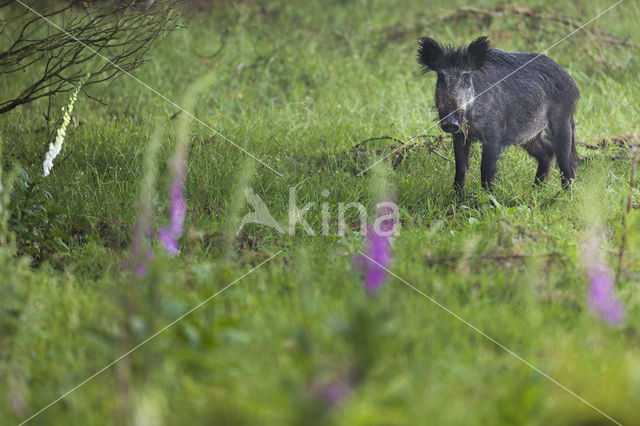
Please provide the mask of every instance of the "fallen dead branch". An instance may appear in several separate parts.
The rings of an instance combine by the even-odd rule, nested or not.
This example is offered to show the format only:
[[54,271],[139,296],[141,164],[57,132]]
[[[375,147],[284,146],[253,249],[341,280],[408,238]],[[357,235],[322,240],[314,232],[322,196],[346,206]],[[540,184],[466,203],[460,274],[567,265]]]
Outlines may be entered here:
[[640,134],[626,134],[624,135],[614,135],[601,138],[595,141],[585,142],[580,141],[577,145],[593,150],[599,150],[604,149],[611,144],[624,147],[629,147],[640,144]]
[[479,261],[484,260],[499,261],[503,261],[526,260],[536,258],[550,258],[564,261],[564,259],[559,255],[555,253],[543,253],[539,254],[482,254],[470,256],[459,256],[437,257],[432,257],[428,254],[425,255],[425,262],[432,264],[438,264],[457,263],[463,261]]
[[[360,142],[351,148],[350,152],[353,157],[357,159],[365,159],[370,157],[372,153],[385,158],[391,158],[392,168],[396,169],[409,153],[415,150],[425,150],[429,153],[433,153],[444,160],[449,161],[453,161],[441,153],[437,149],[444,141],[444,135],[431,135],[423,134],[411,138],[407,143],[397,138],[389,136],[373,137]],[[372,150],[368,149],[368,144],[375,141],[381,141],[388,140],[395,144],[397,148],[391,149],[389,147],[383,148],[379,148]]]

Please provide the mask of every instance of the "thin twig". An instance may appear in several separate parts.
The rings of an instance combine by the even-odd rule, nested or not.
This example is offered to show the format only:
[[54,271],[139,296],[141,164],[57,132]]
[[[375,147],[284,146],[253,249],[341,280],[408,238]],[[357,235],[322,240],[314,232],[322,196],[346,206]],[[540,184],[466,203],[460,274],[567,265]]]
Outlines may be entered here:
[[350,152],[353,154],[357,154],[363,152],[363,146],[369,142],[383,140],[390,140],[400,145],[387,155],[387,157],[394,156],[392,163],[394,169],[398,167],[401,162],[406,158],[406,155],[411,149],[427,145],[427,151],[435,154],[445,160],[450,162],[453,161],[436,150],[436,145],[443,140],[443,135],[436,135],[420,134],[409,139],[409,142],[405,142],[395,137],[387,136],[375,137],[367,139],[358,143],[352,147]]
[[385,140],[391,140],[395,142],[397,142],[401,145],[402,145],[406,144],[401,140],[397,138],[389,136],[383,136],[379,137],[376,137],[367,139],[356,144],[351,150],[356,149],[365,144],[372,141]]
[[438,152],[435,148],[431,148],[431,150],[429,150],[441,158],[449,162],[453,161],[449,158]]

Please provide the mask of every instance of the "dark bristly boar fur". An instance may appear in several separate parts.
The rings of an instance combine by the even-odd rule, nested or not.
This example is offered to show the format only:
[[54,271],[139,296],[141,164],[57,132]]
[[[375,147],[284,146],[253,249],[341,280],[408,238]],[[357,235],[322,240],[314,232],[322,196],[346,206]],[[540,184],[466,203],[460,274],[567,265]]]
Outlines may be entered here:
[[539,162],[534,183],[541,183],[548,177],[554,154],[561,172],[563,188],[567,188],[575,176],[577,159],[573,113],[580,93],[574,81],[555,61],[542,54],[516,52],[509,53],[491,47],[487,37],[480,37],[466,47],[443,46],[431,38],[420,38],[417,58],[425,72],[435,71],[437,75],[435,102],[439,115],[439,123],[444,131],[452,134],[454,147],[456,170],[454,186],[458,191],[462,189],[467,175],[470,141],[480,140],[482,144],[481,179],[484,187],[491,189],[496,170],[497,161],[501,150],[510,145],[520,145]]

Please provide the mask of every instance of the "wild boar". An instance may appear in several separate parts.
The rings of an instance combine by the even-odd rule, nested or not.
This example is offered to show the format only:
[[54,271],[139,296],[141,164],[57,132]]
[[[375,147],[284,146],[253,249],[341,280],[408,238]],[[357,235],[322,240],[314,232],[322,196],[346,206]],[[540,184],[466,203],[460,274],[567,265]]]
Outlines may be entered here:
[[548,176],[554,155],[561,173],[563,188],[567,188],[575,177],[577,157],[575,136],[574,111],[580,95],[575,82],[556,62],[543,54],[516,52],[510,53],[491,47],[487,37],[479,37],[466,47],[443,46],[433,39],[424,37],[419,39],[417,59],[424,72],[435,71],[437,75],[435,94],[435,103],[439,116],[439,123],[443,131],[452,134],[456,167],[454,186],[458,191],[463,188],[468,170],[470,142],[479,140],[482,144],[481,181],[483,186],[491,191],[499,155],[503,149],[511,145],[520,145],[539,162],[534,183],[542,183]]

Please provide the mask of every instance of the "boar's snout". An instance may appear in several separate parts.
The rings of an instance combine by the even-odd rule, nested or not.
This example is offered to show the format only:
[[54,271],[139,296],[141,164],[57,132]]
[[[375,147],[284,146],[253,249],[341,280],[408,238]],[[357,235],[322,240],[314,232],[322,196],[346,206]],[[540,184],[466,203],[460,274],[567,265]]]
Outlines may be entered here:
[[456,118],[451,115],[442,120],[441,125],[442,130],[448,133],[453,133],[451,134],[458,133],[460,130],[460,124]]

